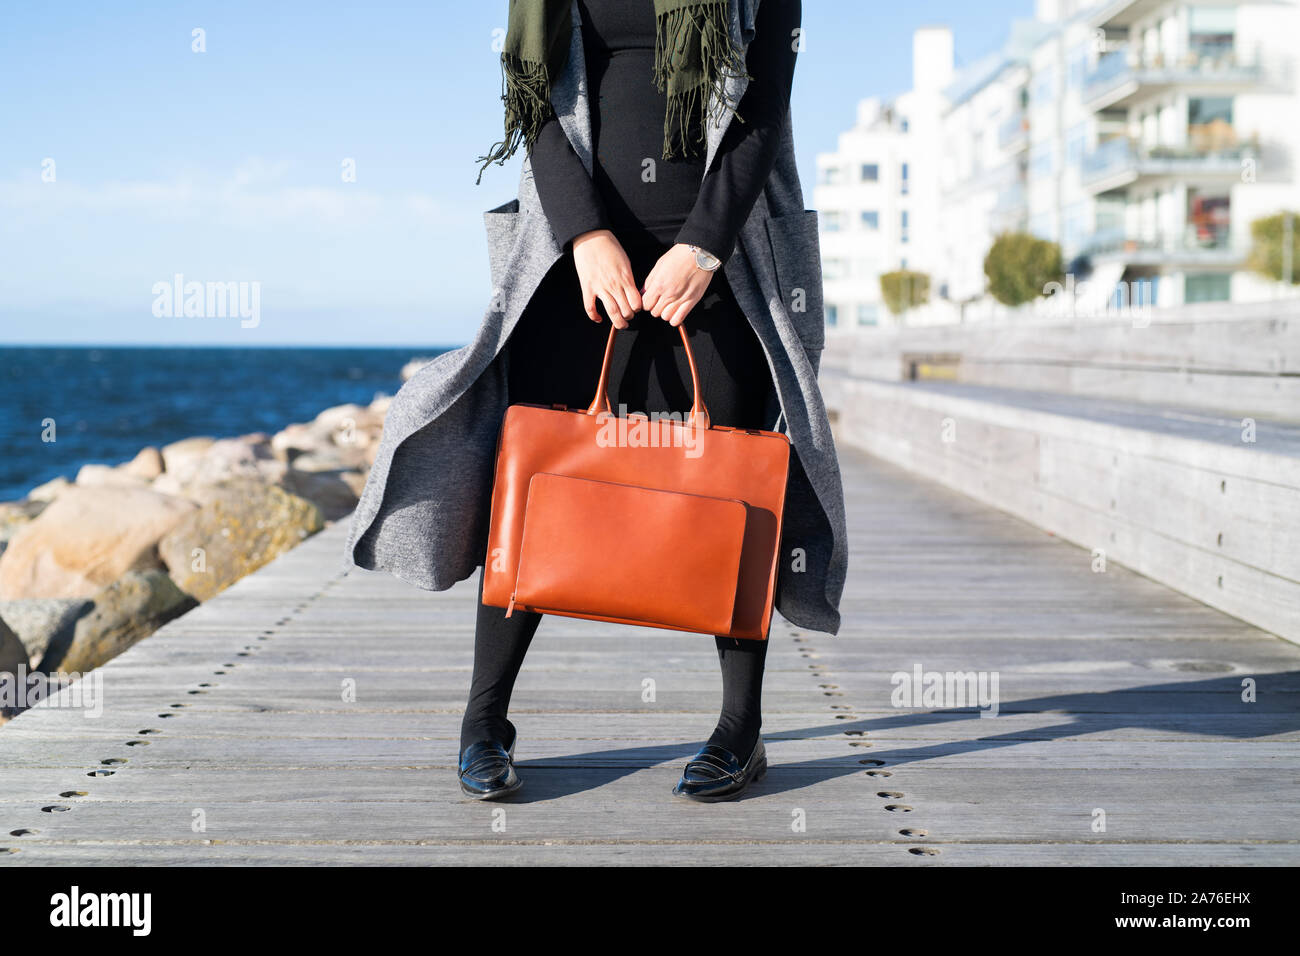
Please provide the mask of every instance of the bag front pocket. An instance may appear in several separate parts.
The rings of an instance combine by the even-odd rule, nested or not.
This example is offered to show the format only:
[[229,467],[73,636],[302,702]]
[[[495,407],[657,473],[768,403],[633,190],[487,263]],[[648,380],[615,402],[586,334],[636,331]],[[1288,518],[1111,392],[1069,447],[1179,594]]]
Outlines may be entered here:
[[532,476],[525,510],[517,577],[512,603],[530,610],[654,625],[704,633],[727,634],[732,624],[747,510],[740,500],[674,492],[608,482],[543,473]]

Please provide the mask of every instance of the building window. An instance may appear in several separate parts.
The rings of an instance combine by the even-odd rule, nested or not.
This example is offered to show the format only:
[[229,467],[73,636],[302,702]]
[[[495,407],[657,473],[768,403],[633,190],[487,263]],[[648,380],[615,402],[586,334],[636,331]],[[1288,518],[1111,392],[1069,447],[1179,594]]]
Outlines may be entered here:
[[841,231],[842,225],[842,213],[838,211],[827,211],[822,213],[821,217],[821,221],[826,232],[837,232]]
[[869,164],[862,164],[861,169],[861,180],[865,182],[876,182],[879,178],[879,166],[874,162]]
[[910,186],[909,173],[909,163],[902,163],[900,171],[900,183],[901,181],[900,192],[903,195],[908,195]]
[[847,274],[847,267],[844,259],[840,258],[828,258],[823,263],[824,278],[829,279],[836,279],[845,277]]
[[819,184],[826,185],[832,185],[839,184],[842,180],[842,172],[840,168],[835,166],[822,167],[819,171]]
[[1188,274],[1185,279],[1184,298],[1186,303],[1228,301],[1231,293],[1231,275],[1224,273],[1209,273],[1207,274]]
[[1048,68],[1034,79],[1032,88],[1031,101],[1036,108],[1043,108],[1051,103],[1055,94],[1055,74],[1052,68]]
[[1053,142],[1045,142],[1033,146],[1030,153],[1029,170],[1031,178],[1041,179],[1051,177],[1055,169],[1055,150]]
[[837,305],[827,304],[824,309],[826,324],[833,327],[838,324],[838,310]]
[[868,230],[875,231],[879,229],[879,215],[877,211],[873,210],[864,210],[861,214],[861,223],[863,228]]
[[1087,227],[1087,211],[1085,203],[1079,202],[1067,206],[1063,211],[1063,225],[1062,246],[1067,254],[1072,254],[1082,248],[1086,237]]
[[1193,97],[1188,100],[1188,140],[1194,148],[1209,151],[1235,145],[1235,135],[1232,128],[1234,111],[1232,97]]
[[907,117],[900,117],[900,131],[903,133],[908,133],[910,128],[910,124]]
[[906,210],[902,210],[900,220],[900,243],[906,243],[909,241],[909,212]]
[[1236,10],[1231,7],[1206,7],[1192,6],[1189,11],[1189,45],[1192,55],[1199,59],[1218,59],[1231,55],[1234,45]]
[[1081,166],[1086,149],[1087,127],[1085,123],[1080,123],[1068,129],[1066,143],[1066,167],[1077,168]]
[[1068,61],[1067,86],[1074,89],[1082,88],[1088,67],[1088,44],[1079,44],[1071,50]]
[[878,324],[878,307],[874,304],[859,304],[857,307],[857,324],[860,326],[874,326]]

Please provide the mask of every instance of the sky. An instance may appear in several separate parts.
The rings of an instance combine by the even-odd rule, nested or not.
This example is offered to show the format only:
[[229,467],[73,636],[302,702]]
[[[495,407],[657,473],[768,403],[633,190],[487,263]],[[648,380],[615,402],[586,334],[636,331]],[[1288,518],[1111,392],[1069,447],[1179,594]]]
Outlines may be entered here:
[[[488,303],[489,287],[482,213],[514,197],[519,160],[489,170],[477,187],[475,161],[501,134],[499,53],[492,46],[505,27],[506,0],[343,3],[251,0],[85,3],[0,3],[0,344],[315,345],[458,345],[471,338]],[[914,0],[905,4],[863,0],[803,0],[804,51],[798,59],[792,106],[800,166],[809,198],[816,154],[835,148],[837,134],[852,123],[858,99],[902,93],[910,84],[912,31],[921,26],[946,24],[954,30],[958,69],[999,47],[1013,18],[1032,16],[1033,0]],[[171,314],[177,275],[181,282],[238,283],[250,318]]]

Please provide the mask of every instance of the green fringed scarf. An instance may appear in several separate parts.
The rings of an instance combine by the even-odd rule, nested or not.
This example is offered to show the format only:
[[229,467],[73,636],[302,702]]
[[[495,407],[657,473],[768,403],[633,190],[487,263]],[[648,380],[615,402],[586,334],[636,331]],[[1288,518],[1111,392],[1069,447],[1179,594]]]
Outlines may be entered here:
[[[726,97],[724,83],[730,77],[746,77],[743,53],[732,42],[728,26],[729,0],[653,0],[657,26],[653,82],[668,98],[664,130],[663,159],[697,155],[712,105],[714,119],[736,107]],[[572,35],[571,0],[510,0],[505,47],[501,56],[505,113],[505,137],[480,159],[479,180],[489,163],[503,164],[523,144],[531,150],[542,127],[552,114],[550,95],[552,81],[560,75],[567,62]]]

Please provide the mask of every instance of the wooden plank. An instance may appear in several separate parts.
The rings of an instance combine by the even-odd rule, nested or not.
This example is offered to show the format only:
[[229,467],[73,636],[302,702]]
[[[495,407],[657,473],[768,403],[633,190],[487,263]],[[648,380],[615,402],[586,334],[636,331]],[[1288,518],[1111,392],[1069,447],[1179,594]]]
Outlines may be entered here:
[[[763,726],[773,770],[741,802],[715,806],[684,804],[667,793],[716,716],[720,681],[711,639],[558,619],[545,621],[518,685],[511,713],[520,730],[519,766],[527,784],[518,801],[496,807],[463,800],[453,777],[460,712],[470,677],[475,581],[432,595],[380,575],[336,573],[345,527],[332,527],[103,667],[103,714],[43,705],[0,729],[0,849],[0,866],[157,862],[170,865],[544,863],[986,865],[1293,865],[1300,860],[1300,814],[1294,784],[1300,763],[1300,650],[1121,568],[1093,576],[1085,552],[952,492],[844,448],[853,558],[840,636],[815,635],[779,619],[772,631]],[[971,710],[894,708],[890,676],[919,664],[926,669],[999,671],[1001,717],[981,718]],[[1258,682],[1257,702],[1240,699],[1245,676]],[[339,695],[344,677],[358,681],[355,703]],[[1107,832],[1090,830],[1096,808],[1108,812]],[[641,699],[641,679],[656,679],[656,700]],[[507,832],[492,830],[493,811],[504,809]],[[195,809],[205,813],[207,831],[192,830]]]

